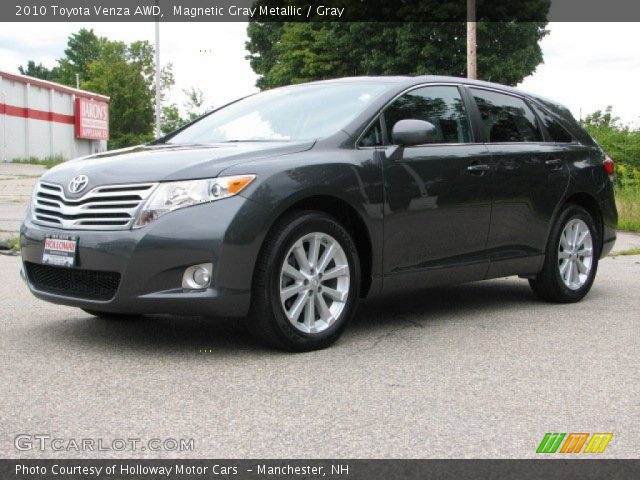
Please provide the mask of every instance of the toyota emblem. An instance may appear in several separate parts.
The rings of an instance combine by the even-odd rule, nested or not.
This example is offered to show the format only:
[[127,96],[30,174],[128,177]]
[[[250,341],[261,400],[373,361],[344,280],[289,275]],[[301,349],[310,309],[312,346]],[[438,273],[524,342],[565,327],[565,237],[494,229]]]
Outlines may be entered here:
[[78,175],[72,179],[69,184],[68,188],[71,193],[79,193],[87,187],[89,180],[86,175]]

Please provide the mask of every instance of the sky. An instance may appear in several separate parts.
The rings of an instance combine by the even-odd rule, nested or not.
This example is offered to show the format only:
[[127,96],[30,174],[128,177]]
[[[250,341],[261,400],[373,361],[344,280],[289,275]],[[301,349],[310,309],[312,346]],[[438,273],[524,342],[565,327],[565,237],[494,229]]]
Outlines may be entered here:
[[[624,123],[640,126],[640,58],[637,48],[640,43],[640,25],[636,23],[549,23],[550,33],[541,42],[545,62],[519,85],[522,89],[560,102],[570,108],[576,118],[612,104],[614,112]],[[245,57],[246,24],[242,23],[163,23],[160,27],[161,64],[172,62],[176,83],[168,101],[182,106],[186,99],[183,90],[194,87],[204,92],[206,106],[218,106],[234,99],[257,91],[255,84],[256,76]],[[81,28],[93,28],[98,35],[127,42],[142,40],[154,41],[154,23],[60,23],[0,23],[0,70],[17,73],[18,66],[32,59],[49,67],[55,65],[56,59],[62,57],[68,36]]]

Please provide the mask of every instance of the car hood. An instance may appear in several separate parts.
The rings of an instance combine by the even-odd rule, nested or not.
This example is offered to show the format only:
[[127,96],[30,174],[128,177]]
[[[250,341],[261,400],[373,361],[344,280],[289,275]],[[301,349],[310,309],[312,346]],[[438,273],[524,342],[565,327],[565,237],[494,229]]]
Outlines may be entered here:
[[43,176],[41,180],[62,185],[68,194],[67,187],[70,180],[77,175],[86,175],[89,180],[88,187],[107,185],[181,180],[216,177],[224,170],[231,166],[247,161],[295,153],[310,149],[314,145],[313,140],[303,142],[246,142],[200,145],[173,145],[169,144],[145,145],[101,153],[66,162],[52,169]]

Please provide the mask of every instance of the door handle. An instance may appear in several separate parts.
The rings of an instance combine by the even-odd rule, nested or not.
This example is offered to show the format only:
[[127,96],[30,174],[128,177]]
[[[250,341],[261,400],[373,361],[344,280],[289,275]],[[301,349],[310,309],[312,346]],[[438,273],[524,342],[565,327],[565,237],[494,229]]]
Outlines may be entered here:
[[468,166],[467,170],[473,174],[480,175],[484,175],[485,172],[490,170],[491,169],[490,165],[486,164],[481,164],[475,163]]
[[555,167],[557,168],[562,166],[562,160],[560,159],[548,159],[550,160],[546,160],[545,163],[548,166]]

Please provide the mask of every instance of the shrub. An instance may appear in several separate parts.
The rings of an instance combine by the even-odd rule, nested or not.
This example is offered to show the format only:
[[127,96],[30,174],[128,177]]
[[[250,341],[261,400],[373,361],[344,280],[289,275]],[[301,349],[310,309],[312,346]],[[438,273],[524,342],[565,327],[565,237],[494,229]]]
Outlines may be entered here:
[[632,129],[628,126],[622,125],[618,117],[614,117],[610,106],[606,108],[604,113],[599,110],[587,116],[583,123],[583,125],[588,132],[597,142],[602,148],[618,165],[622,165],[633,168],[640,169],[640,131]]
[[623,187],[621,186],[616,188],[616,203],[619,217],[618,228],[621,230],[640,231],[640,186],[629,186]]
[[583,125],[588,132],[602,148],[614,161],[616,166],[615,185],[616,204],[619,216],[619,229],[624,230],[640,231],[640,132],[622,124],[619,119],[613,115],[612,109],[609,105],[604,112],[599,110],[587,116]]
[[42,165],[49,169],[67,160],[64,156],[60,155],[55,155],[51,156],[48,156],[44,158],[41,158],[33,156],[24,158],[15,158],[10,162],[15,163],[22,163],[27,164]]

